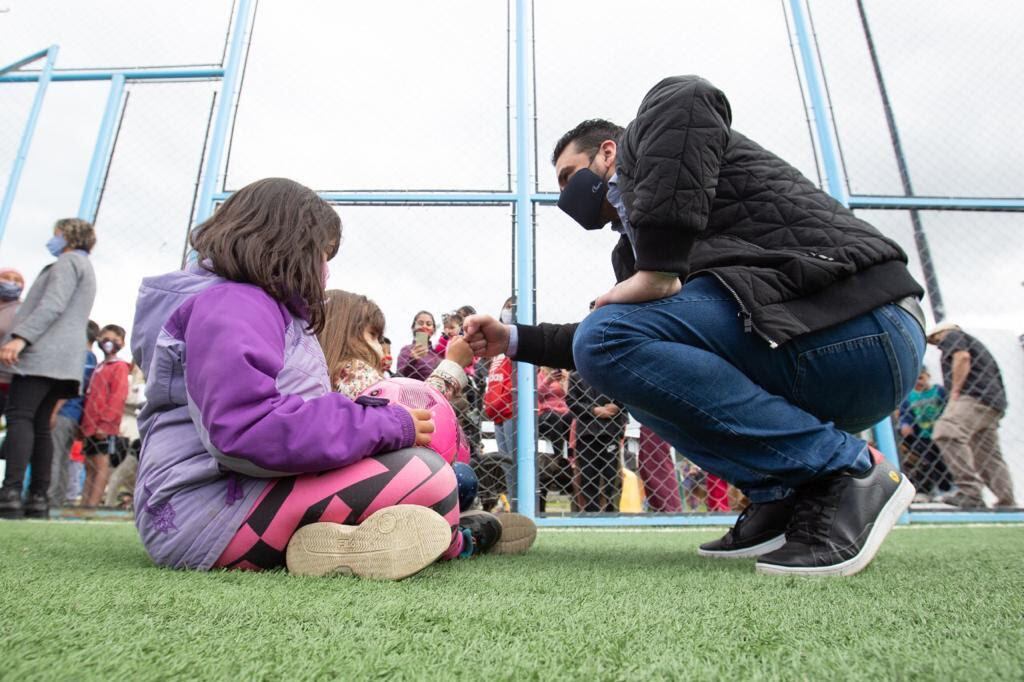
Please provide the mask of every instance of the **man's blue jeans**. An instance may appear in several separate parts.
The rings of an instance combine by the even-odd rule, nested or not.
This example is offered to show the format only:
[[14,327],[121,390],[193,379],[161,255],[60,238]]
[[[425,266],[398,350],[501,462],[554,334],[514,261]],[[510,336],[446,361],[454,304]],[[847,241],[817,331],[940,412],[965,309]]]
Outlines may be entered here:
[[866,429],[891,414],[915,384],[925,348],[924,332],[911,315],[892,303],[842,324],[797,338],[773,350],[757,333],[744,333],[738,304],[716,278],[708,276],[692,279],[673,297],[640,304],[614,304],[597,309],[583,321],[575,334],[573,352],[576,365],[585,380],[600,391],[623,401],[631,414],[673,445],[679,452],[700,467],[736,485],[755,503],[780,499],[812,480],[838,471],[867,471],[871,460],[865,443],[850,434]]

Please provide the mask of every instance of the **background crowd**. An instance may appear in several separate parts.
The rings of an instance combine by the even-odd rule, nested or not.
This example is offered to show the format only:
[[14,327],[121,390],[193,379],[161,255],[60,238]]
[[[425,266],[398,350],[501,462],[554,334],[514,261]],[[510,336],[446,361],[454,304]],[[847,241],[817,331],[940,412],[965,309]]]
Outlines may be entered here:
[[[24,274],[13,268],[0,268],[0,405],[6,426],[0,457],[5,460],[0,515],[19,509],[27,516],[46,516],[50,506],[131,507],[140,444],[136,419],[145,401],[143,371],[124,358],[127,332],[118,321],[100,325],[88,318],[96,295],[96,281],[88,255],[97,241],[92,225],[76,218],[57,221],[46,247],[56,260],[41,271],[26,294]],[[624,405],[590,387],[576,372],[542,367],[536,373],[537,481],[537,509],[542,512],[730,511],[746,505],[741,493],[724,481],[698,468],[646,427],[632,423]],[[467,304],[442,315],[440,327],[433,313],[423,309],[411,320],[410,337],[394,357],[382,312],[367,298],[334,289],[327,294],[337,313],[320,338],[337,388],[353,396],[382,377],[399,376],[426,381],[436,380],[454,408],[471,454],[471,464],[479,479],[479,503],[486,509],[514,509],[517,503],[516,374],[510,357],[477,358],[461,340],[463,320],[478,310]],[[964,508],[984,508],[987,488],[998,507],[1015,505],[1011,478],[999,445],[998,426],[1007,405],[999,367],[983,344],[954,324],[934,326],[927,339],[940,350],[943,382],[934,384],[927,368],[922,368],[916,386],[894,416],[902,467],[918,490],[917,502],[939,502]],[[502,323],[515,323],[516,300],[510,296],[497,312]],[[453,381],[445,371],[445,360],[465,370],[465,380]]]

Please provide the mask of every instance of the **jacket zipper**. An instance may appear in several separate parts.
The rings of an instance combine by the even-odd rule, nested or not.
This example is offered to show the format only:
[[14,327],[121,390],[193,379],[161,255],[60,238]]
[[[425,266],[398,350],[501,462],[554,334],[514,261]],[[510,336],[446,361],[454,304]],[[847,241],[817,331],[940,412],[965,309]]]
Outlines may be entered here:
[[777,349],[779,344],[770,338],[753,324],[752,316],[736,292],[719,274],[709,270],[704,270],[690,275],[690,278],[698,274],[711,274],[730,292],[740,309],[738,316],[743,319],[743,323],[744,333],[748,333],[755,332],[768,343],[771,349]]
[[761,251],[774,251],[782,253],[788,253],[804,257],[808,256],[830,262],[835,262],[835,258],[829,256],[812,250],[804,251],[786,248],[770,249],[741,238],[730,235],[717,235],[719,236],[757,249]]

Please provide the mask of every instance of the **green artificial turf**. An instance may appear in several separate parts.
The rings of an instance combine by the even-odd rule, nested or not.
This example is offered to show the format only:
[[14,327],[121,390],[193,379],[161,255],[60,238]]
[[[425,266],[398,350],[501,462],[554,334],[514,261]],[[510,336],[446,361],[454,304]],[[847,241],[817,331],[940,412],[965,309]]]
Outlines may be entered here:
[[898,530],[890,537],[873,565],[858,577],[843,579],[796,579],[754,575],[752,560],[717,561],[698,558],[696,545],[718,534],[714,531],[543,531],[529,555],[441,563],[402,583],[382,583],[343,578],[295,578],[283,573],[197,573],[153,568],[129,524],[0,522],[0,679],[370,679],[731,679],[921,679],[1010,680],[1024,677],[1024,527],[963,527]]

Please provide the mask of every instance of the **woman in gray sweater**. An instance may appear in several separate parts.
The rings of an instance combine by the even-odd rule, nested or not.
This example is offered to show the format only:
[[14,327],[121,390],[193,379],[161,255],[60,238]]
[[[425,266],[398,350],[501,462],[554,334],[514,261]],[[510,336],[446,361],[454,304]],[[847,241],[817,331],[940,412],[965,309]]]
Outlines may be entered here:
[[[0,517],[34,516],[43,518],[49,514],[47,494],[52,460],[51,415],[58,400],[78,396],[84,365],[81,343],[96,294],[95,274],[88,256],[96,241],[93,225],[83,220],[68,218],[57,221],[47,248],[58,260],[42,269],[16,315],[13,326],[0,349],[0,363],[13,374],[6,411],[7,433],[2,452],[7,460],[5,477],[0,492]],[[22,504],[20,492],[28,463],[33,467],[28,496]]]

